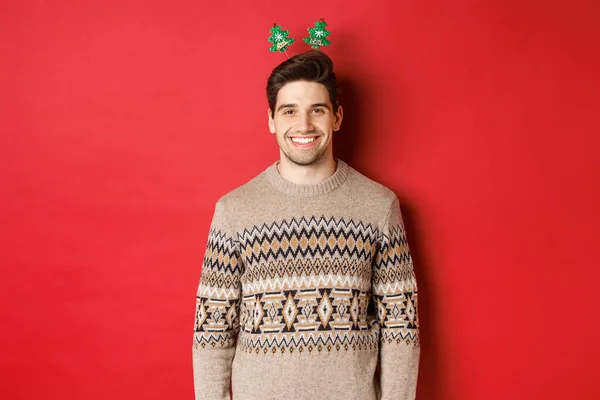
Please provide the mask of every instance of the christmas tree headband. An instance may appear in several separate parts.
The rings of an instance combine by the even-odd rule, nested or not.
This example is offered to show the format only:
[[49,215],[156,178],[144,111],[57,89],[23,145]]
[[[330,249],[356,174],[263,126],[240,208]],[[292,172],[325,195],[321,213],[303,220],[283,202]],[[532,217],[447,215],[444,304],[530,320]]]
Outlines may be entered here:
[[[327,25],[322,17],[320,20],[315,22],[313,27],[308,29],[309,37],[304,38],[304,42],[310,45],[314,49],[319,49],[322,47],[330,45],[331,43],[327,38],[331,33],[325,29]],[[274,23],[270,31],[271,35],[267,40],[272,43],[272,45],[269,50],[272,52],[285,52],[287,57],[287,53],[286,49],[296,40],[293,38],[288,38],[289,30],[283,30],[281,26]]]

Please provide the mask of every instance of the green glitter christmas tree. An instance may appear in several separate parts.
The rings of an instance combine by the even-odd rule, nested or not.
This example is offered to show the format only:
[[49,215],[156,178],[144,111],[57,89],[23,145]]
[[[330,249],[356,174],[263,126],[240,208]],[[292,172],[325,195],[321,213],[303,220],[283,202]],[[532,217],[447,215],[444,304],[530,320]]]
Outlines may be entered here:
[[325,29],[327,25],[323,18],[322,18],[314,23],[315,27],[308,29],[309,37],[303,39],[308,44],[314,49],[318,49],[321,47],[330,45],[332,43],[326,39],[331,33]]
[[293,38],[288,38],[289,30],[282,30],[282,26],[273,23],[273,26],[270,30],[271,35],[268,39],[268,41],[273,43],[269,50],[272,52],[278,51],[281,52],[285,52],[288,46],[292,44],[296,40]]

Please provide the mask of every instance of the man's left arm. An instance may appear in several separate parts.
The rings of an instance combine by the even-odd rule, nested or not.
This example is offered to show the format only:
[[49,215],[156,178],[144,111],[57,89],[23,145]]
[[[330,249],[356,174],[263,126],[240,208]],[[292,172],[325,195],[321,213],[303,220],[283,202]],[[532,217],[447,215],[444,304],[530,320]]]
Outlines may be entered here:
[[403,399],[401,400],[415,399],[420,352],[417,283],[413,268],[412,258],[407,241],[398,198],[396,197],[389,210],[380,232],[377,249],[374,260],[372,280],[373,299],[375,303],[380,329],[379,353],[381,400]]

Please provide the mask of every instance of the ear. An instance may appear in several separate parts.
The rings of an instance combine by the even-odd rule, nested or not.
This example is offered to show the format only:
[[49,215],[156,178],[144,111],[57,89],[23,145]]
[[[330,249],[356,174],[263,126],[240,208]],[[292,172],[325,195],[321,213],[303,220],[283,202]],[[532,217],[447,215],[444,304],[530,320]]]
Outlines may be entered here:
[[343,111],[342,106],[338,106],[338,109],[336,113],[335,113],[333,130],[337,132],[340,128],[342,122],[343,116]]
[[270,108],[268,108],[268,121],[269,129],[270,133],[274,134],[276,133],[274,119]]

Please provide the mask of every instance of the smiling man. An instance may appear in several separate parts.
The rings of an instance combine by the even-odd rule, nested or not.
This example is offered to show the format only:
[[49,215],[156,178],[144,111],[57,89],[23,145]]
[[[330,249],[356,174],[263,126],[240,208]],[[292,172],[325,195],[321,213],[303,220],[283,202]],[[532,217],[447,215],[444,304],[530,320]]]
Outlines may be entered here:
[[333,155],[333,136],[340,128],[344,112],[338,102],[338,89],[331,59],[321,51],[311,50],[288,59],[273,70],[267,82],[268,124],[270,132],[276,136],[280,158],[251,180],[221,197],[216,204],[210,228],[196,300],[193,347],[194,384],[196,399],[210,400],[239,399],[281,399],[302,400],[337,399],[360,400],[415,399],[420,353],[417,286],[398,199],[393,191],[363,175]]
[[[279,75],[274,75],[268,88],[268,95],[271,104],[275,97],[275,103],[268,110],[270,132],[276,135],[280,151],[279,171],[285,178],[297,183],[314,183],[324,180],[335,172],[336,164],[333,156],[332,145],[333,132],[339,130],[342,120],[342,107],[333,105],[327,87],[322,83],[310,81],[298,81],[286,82],[282,87],[278,81]],[[328,83],[332,91],[336,90],[335,80]]]

